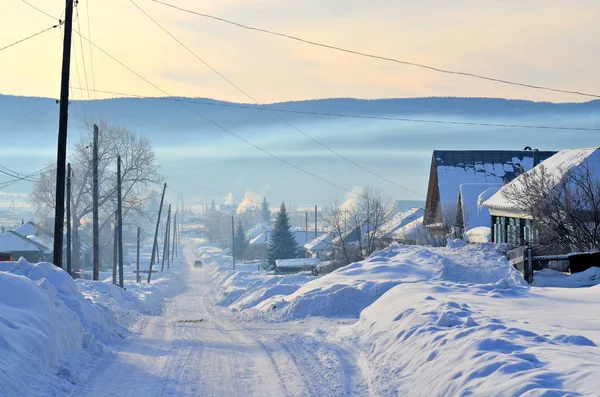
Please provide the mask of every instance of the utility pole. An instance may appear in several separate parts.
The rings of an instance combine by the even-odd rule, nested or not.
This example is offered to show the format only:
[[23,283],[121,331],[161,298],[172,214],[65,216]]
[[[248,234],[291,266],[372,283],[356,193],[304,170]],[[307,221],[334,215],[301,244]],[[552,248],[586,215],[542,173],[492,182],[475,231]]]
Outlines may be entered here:
[[62,267],[63,240],[65,201],[66,157],[69,95],[70,62],[72,27],[73,5],[73,0],[66,0],[65,19],[65,30],[63,44],[63,52],[61,82],[58,138],[57,155],[56,192],[54,235],[53,262],[55,266]]
[[68,163],[67,168],[67,182],[66,193],[67,197],[66,206],[67,238],[67,242],[66,265],[67,271],[72,277],[72,272],[71,253],[72,249],[71,244],[71,176],[72,174],[71,169],[71,165],[72,164]]
[[137,246],[136,265],[136,282],[139,283],[141,282],[140,267],[140,227],[138,227],[137,230]]
[[168,251],[169,247],[169,229],[170,221],[171,205],[169,204],[167,220],[166,219],[165,229],[165,233],[163,243],[163,253],[161,265],[161,272],[165,270],[164,269],[165,257],[166,257],[168,262],[169,255]]
[[93,139],[93,189],[92,193],[93,199],[93,272],[92,279],[97,282],[99,278],[99,216],[98,211],[99,203],[98,205],[99,198],[98,169],[98,165],[99,161],[98,156],[98,139],[99,131],[98,126],[94,124]]
[[[305,244],[309,243],[308,242],[308,212],[305,212]],[[306,250],[306,256],[308,259],[308,250]]]
[[123,230],[122,207],[122,191],[121,168],[121,157],[119,154],[117,157],[117,200],[118,230],[119,262],[119,285],[122,289],[124,287],[123,272],[124,261],[123,256]]
[[[158,215],[153,243],[153,247],[157,248],[157,241],[159,228],[160,220],[164,198],[167,186],[165,182],[163,189]],[[155,253],[154,248],[153,248],[149,269],[148,277],[146,282],[150,283],[151,279],[153,264],[154,266],[155,257]]]
[[315,205],[314,219],[315,227],[314,234],[315,240],[317,237],[317,227],[318,227],[317,223],[317,219],[318,209],[317,205]]
[[235,236],[234,221],[234,217],[232,214],[231,218],[232,232],[232,256],[233,270],[235,270]]
[[174,261],[174,259],[177,255],[177,245],[176,247],[177,241],[177,218],[178,212],[176,211],[174,215],[173,225],[172,240],[172,244],[171,261]]
[[118,248],[118,214],[119,213],[115,212],[114,233],[113,256],[112,279],[113,284],[117,286],[117,276]]

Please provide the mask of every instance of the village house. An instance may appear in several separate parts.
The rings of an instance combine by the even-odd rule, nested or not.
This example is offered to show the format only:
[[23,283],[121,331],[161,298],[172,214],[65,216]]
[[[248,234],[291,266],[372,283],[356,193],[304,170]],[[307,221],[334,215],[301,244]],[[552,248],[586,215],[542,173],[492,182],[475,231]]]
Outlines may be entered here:
[[[531,215],[519,208],[517,204],[509,200],[504,193],[509,189],[523,190],[524,186],[521,182],[521,178],[517,178],[502,188],[482,204],[490,209],[492,228],[492,242],[497,243],[505,243],[515,247],[536,242],[538,238],[536,228]],[[549,189],[555,189],[565,173],[580,168],[586,167],[595,172],[594,178],[600,181],[600,148],[562,150],[542,163],[546,173],[554,177],[547,181],[553,184]]]
[[398,212],[378,230],[376,237],[377,242],[377,246],[383,248],[390,245],[391,243],[395,241],[394,235],[396,233],[407,225],[423,217],[424,211],[422,208],[413,208],[406,211]]
[[46,246],[32,240],[14,231],[6,231],[0,235],[0,252],[10,254],[13,260],[17,260],[22,257],[29,262],[34,263],[43,262],[52,260],[52,249]]
[[314,273],[318,266],[322,262],[317,258],[298,258],[294,259],[280,259],[276,260],[275,272],[286,274],[298,273],[304,271],[309,271]]
[[318,258],[322,260],[330,259],[333,246],[333,241],[338,235],[334,232],[327,232],[311,240],[304,245],[304,248],[309,252],[309,256]]
[[454,224],[456,217],[460,185],[468,183],[479,184],[506,184],[522,173],[533,168],[538,163],[545,160],[557,152],[542,151],[476,150],[435,150],[432,156],[424,216],[423,225],[429,232],[435,235],[445,235]]

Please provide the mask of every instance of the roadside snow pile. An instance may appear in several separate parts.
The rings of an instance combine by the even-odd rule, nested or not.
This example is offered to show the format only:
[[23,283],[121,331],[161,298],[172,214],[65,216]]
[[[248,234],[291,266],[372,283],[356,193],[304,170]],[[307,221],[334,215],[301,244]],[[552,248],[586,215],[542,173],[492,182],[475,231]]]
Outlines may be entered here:
[[271,319],[287,321],[312,316],[337,317],[358,317],[362,310],[369,306],[394,286],[405,283],[414,283],[433,280],[443,280],[456,282],[484,284],[491,283],[508,283],[515,285],[519,283],[518,276],[514,277],[507,260],[491,245],[466,246],[455,243],[452,247],[439,248],[403,245],[393,245],[386,249],[375,253],[367,260],[351,264],[305,284],[291,295],[278,295],[264,301],[253,308],[259,312],[254,315],[265,315]]
[[[499,286],[455,284],[443,282],[398,285],[361,313],[359,321],[338,331],[335,338],[360,354],[363,372],[367,378],[371,394],[381,396],[409,395],[414,396],[485,395],[493,396],[542,395],[567,395],[572,392],[595,395],[600,387],[600,350],[597,346],[600,342],[597,321],[589,315],[597,304],[600,293],[600,287],[593,287],[587,291],[558,289],[547,291],[548,296],[532,297],[531,289],[523,287],[503,289]],[[562,295],[566,292],[575,292],[571,302]]]
[[576,273],[570,275],[562,272],[550,269],[545,269],[535,272],[534,276],[533,285],[540,287],[560,287],[573,288],[589,286],[600,284],[600,268],[596,267],[592,267],[582,272]]
[[21,395],[27,389],[29,395],[61,395],[80,379],[81,359],[101,354],[103,345],[97,341],[107,342],[119,337],[123,330],[112,321],[112,312],[85,299],[78,291],[74,281],[67,273],[49,263],[31,264],[22,259],[17,262],[0,262],[0,395]]

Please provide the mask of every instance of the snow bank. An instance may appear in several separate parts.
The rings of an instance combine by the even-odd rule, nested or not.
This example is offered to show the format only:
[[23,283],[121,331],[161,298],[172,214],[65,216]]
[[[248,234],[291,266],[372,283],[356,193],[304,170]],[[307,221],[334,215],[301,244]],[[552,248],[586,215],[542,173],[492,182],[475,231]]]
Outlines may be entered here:
[[336,317],[358,317],[362,310],[369,306],[394,286],[405,283],[414,283],[432,280],[441,280],[464,283],[475,283],[479,284],[498,283],[517,285],[522,283],[505,258],[491,244],[472,246],[463,245],[440,248],[400,245],[394,245],[386,249],[375,253],[367,260],[351,264],[305,284],[289,295],[276,295],[255,306],[258,315],[263,315],[271,319],[282,320],[292,320],[313,316]]
[[[531,308],[521,303],[515,311],[515,299],[528,299],[531,290],[527,288],[506,289],[499,285],[473,285],[433,282],[428,284],[405,284],[395,287],[362,312],[358,322],[339,331],[336,336],[343,343],[350,343],[354,349],[360,352],[363,369],[373,395],[384,396],[400,395],[423,396],[468,395],[501,395],[505,396],[564,395],[574,391],[594,396],[600,386],[600,352],[597,345],[600,341],[600,333],[592,325],[596,321],[588,320],[590,331],[580,320],[576,326],[579,334],[573,334],[558,323],[578,308],[548,297],[530,303]],[[585,318],[585,313],[597,304],[600,289],[596,286],[588,306],[577,317]],[[498,306],[492,313],[487,309]],[[548,319],[551,314],[555,320]]]
[[103,353],[104,346],[122,340],[128,332],[125,327],[139,312],[158,313],[166,296],[172,295],[179,284],[171,280],[176,276],[169,273],[159,276],[151,285],[131,283],[136,277],[127,269],[126,291],[109,283],[85,280],[74,280],[66,272],[50,263],[31,264],[22,258],[16,262],[0,262],[0,396],[35,395],[68,395],[74,384],[84,379],[93,361]]

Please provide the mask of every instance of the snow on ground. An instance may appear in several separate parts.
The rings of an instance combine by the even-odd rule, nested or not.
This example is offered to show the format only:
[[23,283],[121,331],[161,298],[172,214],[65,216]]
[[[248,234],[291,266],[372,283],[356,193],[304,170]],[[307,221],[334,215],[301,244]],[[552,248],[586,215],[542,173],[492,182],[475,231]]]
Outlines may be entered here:
[[[535,396],[596,395],[600,384],[600,321],[594,314],[600,300],[600,286],[586,287],[600,282],[600,272],[596,268],[573,276],[539,274],[533,287],[527,285],[502,254],[504,248],[488,244],[468,245],[452,240],[446,248],[396,245],[375,253],[365,261],[352,264],[321,277],[298,275],[294,281],[287,277],[261,274],[252,269],[233,271],[226,260],[212,269],[222,303],[249,321],[276,321],[292,325],[315,324],[311,336],[324,344],[335,345],[352,352],[366,381],[370,395],[385,396],[409,395],[414,396],[480,395]],[[348,318],[358,319],[348,323]]]
[[41,395],[56,396],[69,394],[74,385],[84,379],[91,366],[104,352],[106,346],[120,343],[128,334],[127,326],[134,321],[139,313],[158,313],[164,301],[182,282],[169,273],[157,274],[152,284],[135,284],[134,265],[125,268],[125,290],[112,285],[110,281],[73,280],[66,272],[50,263],[32,264],[22,259],[15,262],[0,262],[0,396]]

